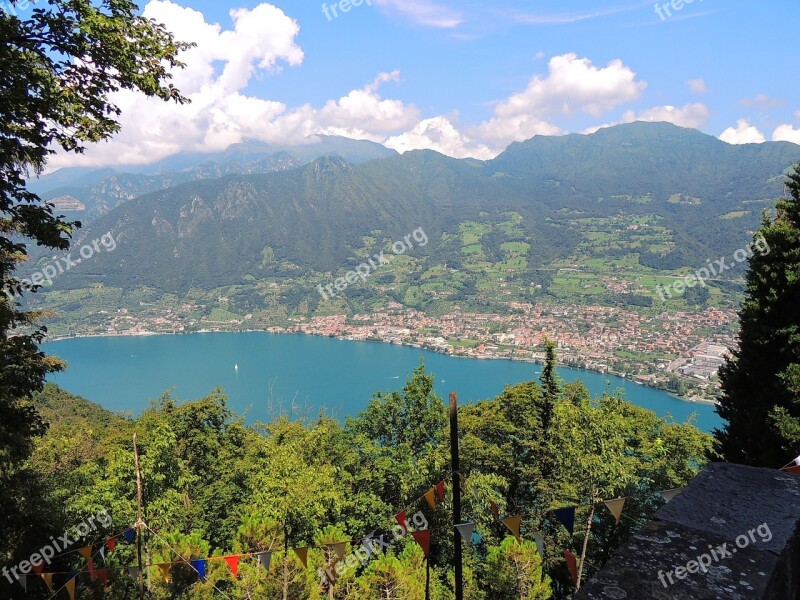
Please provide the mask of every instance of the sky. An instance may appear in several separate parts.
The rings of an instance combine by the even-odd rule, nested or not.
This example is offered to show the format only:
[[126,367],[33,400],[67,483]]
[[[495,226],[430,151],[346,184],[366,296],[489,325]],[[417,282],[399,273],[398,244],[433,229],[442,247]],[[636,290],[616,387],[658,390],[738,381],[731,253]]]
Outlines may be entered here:
[[144,15],[165,24],[179,39],[198,44],[182,56],[187,68],[175,73],[174,82],[193,103],[181,106],[122,91],[111,98],[122,110],[122,131],[112,141],[94,145],[82,156],[58,154],[48,167],[147,164],[180,152],[216,152],[241,141],[256,140],[273,143],[314,143],[316,133],[376,141],[401,152],[427,147],[453,157],[493,158],[513,142],[539,135],[588,134],[600,127],[637,120],[666,121],[700,130],[730,143],[757,143],[779,139],[800,144],[800,84],[796,71],[800,3],[796,0],[676,0],[656,2],[633,0],[341,0],[324,2],[313,0],[154,0],[140,5]]

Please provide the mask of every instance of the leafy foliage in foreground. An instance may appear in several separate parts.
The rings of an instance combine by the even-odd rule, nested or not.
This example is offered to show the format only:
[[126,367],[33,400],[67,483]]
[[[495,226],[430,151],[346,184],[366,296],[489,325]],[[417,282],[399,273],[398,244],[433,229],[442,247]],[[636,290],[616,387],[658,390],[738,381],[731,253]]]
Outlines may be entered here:
[[[329,551],[312,550],[305,569],[290,549],[360,539],[379,527],[390,531],[399,510],[422,511],[432,531],[432,599],[452,598],[452,536],[450,482],[446,499],[434,510],[416,499],[449,474],[449,444],[443,402],[433,394],[433,376],[420,364],[402,390],[376,394],[365,411],[343,424],[322,415],[307,424],[283,419],[250,425],[231,413],[220,390],[194,402],[179,404],[166,395],[135,419],[113,416],[50,385],[35,400],[50,422],[50,430],[39,442],[29,467],[41,483],[42,506],[57,506],[47,527],[36,526],[36,535],[0,555],[3,564],[15,564],[46,542],[49,536],[82,521],[89,514],[107,508],[115,524],[88,541],[119,533],[135,521],[135,483],[131,436],[138,433],[144,479],[145,520],[159,536],[146,535],[147,563],[176,560],[165,542],[185,557],[194,558],[268,550],[275,552],[268,572],[245,560],[235,581],[224,561],[210,561],[206,584],[186,567],[173,567],[171,583],[165,584],[154,567],[148,582],[153,598],[222,598],[217,589],[234,598],[359,598],[423,600],[425,584],[424,555],[411,538],[400,539],[386,554],[345,574],[331,589],[322,588],[317,570],[332,559]],[[551,517],[552,509],[579,505],[577,523],[586,523],[589,498],[629,497],[623,521],[615,527],[613,517],[599,509],[594,519],[586,564],[603,565],[616,547],[650,516],[659,501],[655,491],[685,484],[699,470],[711,439],[692,426],[668,422],[611,394],[592,399],[583,385],[549,381],[546,389],[534,381],[506,388],[498,398],[460,407],[462,470],[467,480],[464,490],[464,520],[475,520],[482,542],[465,548],[465,596],[473,600],[495,598],[545,599],[570,597],[573,587],[560,554],[567,547],[578,553],[585,535],[579,524],[573,540]],[[502,514],[525,515],[520,544],[491,516],[489,501],[496,501]],[[124,574],[112,579],[111,596],[133,599],[133,582]],[[136,564],[132,546],[121,545],[108,557],[111,566]],[[547,541],[544,561],[532,543],[534,531],[541,531]],[[53,563],[56,571],[80,567],[74,556]],[[99,592],[84,584],[79,598],[102,598]],[[543,421],[542,407],[552,404],[552,416]],[[7,583],[0,580],[0,595],[5,596]]]

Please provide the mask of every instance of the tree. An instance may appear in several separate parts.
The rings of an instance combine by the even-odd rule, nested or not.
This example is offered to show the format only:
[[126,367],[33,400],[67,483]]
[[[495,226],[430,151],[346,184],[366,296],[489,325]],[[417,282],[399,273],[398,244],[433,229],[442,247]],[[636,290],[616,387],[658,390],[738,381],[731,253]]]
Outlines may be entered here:
[[717,450],[728,461],[758,466],[778,468],[800,454],[800,303],[800,163],[789,176],[787,185],[791,198],[778,201],[775,218],[764,216],[762,225],[755,237],[754,250],[750,258],[745,299],[739,311],[740,324],[739,347],[720,370],[720,379],[723,392],[717,412],[728,423],[715,433]]
[[506,537],[499,546],[490,547],[486,562],[486,570],[487,590],[489,597],[508,599],[529,600],[548,600],[552,595],[549,576],[542,574],[542,559],[534,542],[524,540],[518,541],[512,537]]
[[14,277],[16,266],[27,257],[27,242],[63,251],[69,247],[70,236],[81,223],[68,221],[54,212],[54,207],[25,188],[28,175],[41,172],[49,156],[59,148],[66,152],[81,153],[85,144],[106,139],[119,130],[118,111],[109,96],[122,88],[181,103],[188,101],[168,81],[171,69],[183,66],[176,57],[189,45],[178,42],[160,25],[137,14],[138,6],[127,0],[50,0],[45,8],[35,7],[24,18],[17,15],[18,0],[11,0],[7,10],[0,11],[0,209],[0,416],[0,504],[12,513],[0,541],[1,547],[14,538],[20,470],[32,451],[32,440],[43,433],[47,427],[27,399],[43,387],[45,376],[64,367],[62,362],[46,356],[38,349],[47,329],[37,324],[43,314],[25,309],[15,296],[38,288],[36,279],[28,286]]

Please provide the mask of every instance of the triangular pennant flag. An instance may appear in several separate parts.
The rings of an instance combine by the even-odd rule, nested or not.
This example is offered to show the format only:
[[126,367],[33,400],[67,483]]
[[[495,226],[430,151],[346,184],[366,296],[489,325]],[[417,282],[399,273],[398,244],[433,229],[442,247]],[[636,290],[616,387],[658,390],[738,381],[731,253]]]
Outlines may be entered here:
[[135,539],[136,531],[134,528],[130,528],[123,533],[123,535],[125,539],[129,544],[133,543]]
[[420,530],[412,533],[412,536],[422,548],[424,554],[426,558],[430,551],[430,546],[431,534],[430,530]]
[[303,547],[299,548],[294,548],[293,550],[304,566],[307,568],[308,547]]
[[109,538],[106,543],[107,548],[110,553],[114,551],[117,542],[116,538]]
[[670,502],[674,497],[676,495],[681,492],[684,488],[675,488],[659,492],[666,502]]
[[461,474],[459,472],[459,476],[461,484],[462,489],[465,489],[466,487],[467,481],[465,477]]
[[165,563],[161,563],[157,565],[161,573],[165,583],[168,583],[170,580],[170,570],[173,563],[167,562]]
[[782,469],[782,471],[792,474],[800,474],[800,466],[790,466]]
[[25,591],[27,593],[27,574],[23,574],[19,577],[18,581]]
[[103,587],[107,587],[108,583],[109,575],[109,569],[100,569],[96,571],[96,578],[102,583]]
[[544,558],[544,537],[539,533],[537,531],[534,535],[534,539],[537,546],[538,554],[539,552],[540,557]]
[[81,556],[87,561],[91,559],[93,547],[91,546],[85,546],[87,547],[80,548],[78,551]]
[[609,510],[615,518],[617,524],[619,523],[626,500],[626,498],[613,499],[615,500],[604,501],[604,503]]
[[499,510],[498,506],[494,501],[490,500],[490,504],[491,510],[495,520],[499,520]]
[[436,485],[436,491],[439,501],[444,501],[445,495],[445,486],[446,482],[443,480]]
[[206,559],[195,559],[190,561],[191,566],[198,574],[201,582],[205,583],[206,579]]
[[403,529],[404,533],[407,529],[407,511],[403,510],[395,516],[396,521],[398,522]]
[[53,574],[51,573],[41,573],[41,577],[47,586],[51,593],[52,593],[53,589]]
[[455,527],[461,535],[465,541],[470,542],[472,537],[472,535],[475,530],[475,523],[462,523],[464,524],[455,525]]
[[576,586],[578,581],[577,566],[577,558],[574,554],[569,551],[565,550],[563,553],[570,573],[573,581]]
[[234,578],[238,577],[238,571],[240,555],[233,555],[224,557],[224,559],[230,568]]
[[257,554],[258,564],[266,570],[269,570],[271,561],[271,557],[272,553],[271,551],[265,551]]
[[522,516],[514,516],[512,517],[507,517],[501,520],[512,533],[519,542],[520,539],[520,529],[522,520]]
[[100,548],[99,551],[101,558],[105,564],[106,558],[106,547],[104,543]]
[[471,542],[476,545],[482,543],[483,539],[480,534],[476,531],[474,533],[473,531],[471,538]]
[[346,551],[346,542],[338,543],[331,545],[339,560],[341,560],[344,558]]
[[76,585],[77,575],[71,578],[65,585],[67,591],[71,600],[75,600]]
[[556,518],[561,522],[571,535],[573,535],[574,529],[574,524],[576,507],[568,507],[554,511]]
[[424,496],[425,499],[433,510],[436,508],[435,501],[435,496],[436,492],[435,488],[433,488],[427,492]]
[[44,566],[44,562],[39,562],[35,563],[32,563],[32,569],[35,574],[40,575],[43,573]]
[[138,581],[140,572],[139,573],[139,568],[135,566],[131,567],[128,567],[128,573],[131,578],[135,581]]

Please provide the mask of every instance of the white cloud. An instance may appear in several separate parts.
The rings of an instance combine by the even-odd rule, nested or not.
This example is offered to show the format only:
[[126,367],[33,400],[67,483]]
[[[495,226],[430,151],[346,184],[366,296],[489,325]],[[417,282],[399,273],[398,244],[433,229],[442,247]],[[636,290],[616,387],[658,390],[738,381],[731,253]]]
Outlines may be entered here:
[[762,133],[754,126],[750,125],[746,119],[738,119],[736,128],[730,127],[720,134],[719,139],[730,144],[762,143],[767,140]]
[[785,104],[782,100],[774,98],[764,94],[759,94],[752,98],[745,98],[740,101],[740,104],[744,106],[757,106],[763,108],[775,108],[783,106]]
[[457,129],[448,117],[439,116],[421,121],[411,130],[400,135],[389,138],[385,143],[387,147],[403,152],[415,149],[431,149],[455,158],[471,157],[481,159],[490,159],[498,154],[483,144],[477,142]]
[[389,11],[398,13],[419,25],[430,27],[448,29],[457,27],[465,21],[460,12],[449,7],[426,0],[373,0],[377,6]]
[[696,93],[703,94],[707,93],[708,89],[705,80],[701,78],[687,80],[687,84],[692,91]]
[[495,107],[496,117],[509,118],[524,115],[536,115],[540,117],[572,114],[582,111],[596,117],[620,105],[637,99],[647,86],[646,82],[636,80],[636,74],[619,60],[613,60],[604,68],[595,67],[588,58],[578,58],[574,52],[550,58],[548,77],[535,76],[523,92],[515,94]]
[[[791,124],[782,124],[775,129],[772,136],[772,141],[788,141],[800,145],[800,128],[796,129]],[[797,117],[800,118],[800,113]]]
[[247,138],[271,142],[303,142],[306,137],[319,133],[382,141],[389,135],[412,127],[421,119],[418,109],[401,101],[381,98],[378,92],[380,85],[399,80],[399,72],[381,73],[372,82],[318,108],[306,104],[290,110],[284,103],[245,95],[243,91],[254,77],[278,73],[283,65],[300,66],[304,53],[295,41],[300,27],[281,10],[269,4],[260,4],[252,10],[240,9],[230,11],[234,27],[224,31],[220,25],[207,23],[202,13],[166,0],[152,0],[145,8],[144,15],[163,23],[181,40],[194,42],[198,45],[181,56],[187,68],[175,72],[175,85],[193,101],[181,107],[129,91],[116,92],[111,98],[122,110],[122,131],[109,142],[91,145],[84,156],[60,154],[50,159],[48,170],[71,165],[143,164],[183,151],[202,152],[218,151]]
[[623,122],[627,123],[635,121],[660,122],[668,122],[682,127],[693,128],[697,129],[704,125],[710,115],[710,111],[707,106],[701,103],[690,103],[685,105],[681,108],[669,105],[650,108],[640,112],[638,114],[633,111],[627,111],[623,116]]

